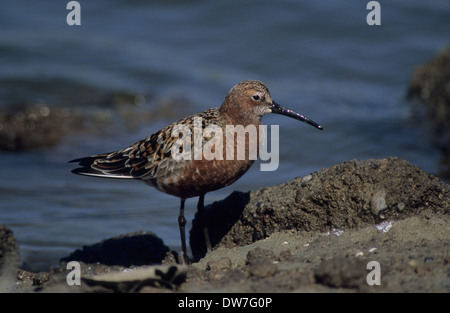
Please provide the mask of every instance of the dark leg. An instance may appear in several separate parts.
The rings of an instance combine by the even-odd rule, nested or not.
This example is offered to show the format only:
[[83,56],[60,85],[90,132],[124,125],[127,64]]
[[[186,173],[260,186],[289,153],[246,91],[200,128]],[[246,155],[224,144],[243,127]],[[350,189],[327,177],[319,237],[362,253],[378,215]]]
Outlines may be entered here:
[[207,227],[206,218],[204,210],[204,197],[205,195],[204,194],[199,196],[199,200],[197,208],[199,213],[200,220],[202,224],[203,228],[203,231],[205,239],[207,250],[207,252],[211,251],[212,249],[208,231]]
[[184,216],[184,211],[185,199],[181,199],[180,209],[178,219],[182,248],[183,260],[185,264],[188,264],[187,250],[186,245],[185,228],[186,220]]

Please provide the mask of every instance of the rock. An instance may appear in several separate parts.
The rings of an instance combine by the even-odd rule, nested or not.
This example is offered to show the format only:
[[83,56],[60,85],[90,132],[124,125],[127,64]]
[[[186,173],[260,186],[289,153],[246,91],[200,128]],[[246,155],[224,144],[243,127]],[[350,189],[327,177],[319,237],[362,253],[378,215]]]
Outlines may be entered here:
[[222,272],[231,269],[231,265],[232,265],[231,261],[228,257],[224,257],[220,259],[215,261],[210,261],[207,263],[207,267],[206,269],[211,271],[214,272]]
[[48,272],[44,272],[34,273],[26,271],[20,269],[17,273],[17,277],[20,282],[19,284],[22,289],[26,286],[29,287],[29,286],[38,287],[45,285],[50,279],[52,275]]
[[450,46],[447,47],[441,51],[431,60],[426,64],[420,66],[415,69],[410,82],[407,96],[409,100],[419,100],[425,108],[426,116],[422,116],[417,109],[416,116],[421,119],[425,119],[431,122],[436,145],[442,150],[444,159],[447,169],[446,177],[450,177]]
[[380,215],[381,211],[387,209],[386,200],[386,192],[383,190],[379,190],[381,191],[376,192],[371,201],[371,210],[374,215]]
[[[378,224],[385,220],[397,220],[429,211],[448,215],[450,207],[450,188],[444,182],[402,159],[394,157],[384,159],[360,161],[354,160],[335,165],[330,168],[313,173],[306,185],[301,177],[283,184],[245,193],[235,192],[225,199],[207,206],[206,212],[210,234],[214,246],[231,247],[246,245],[268,237],[273,233],[287,230],[317,232],[324,232],[339,229],[343,230]],[[191,235],[191,247],[194,254],[203,256],[205,252],[203,235],[194,219]],[[216,226],[222,223],[222,227]]]
[[278,259],[279,262],[291,262],[293,260],[291,251],[289,250],[284,250],[280,252]]
[[254,249],[249,251],[247,255],[247,264],[251,265],[259,262],[267,260],[271,262],[275,261],[276,257],[273,251],[269,250],[258,247]]
[[20,253],[19,252],[19,248],[16,240],[14,236],[13,231],[4,225],[0,224],[0,275],[2,272],[2,268],[12,262],[18,261]]
[[251,263],[248,270],[250,275],[251,276],[259,278],[265,278],[274,276],[278,271],[278,267],[271,261],[267,259],[265,259],[260,261]]
[[45,104],[37,103],[31,104],[21,104],[8,107],[0,112],[0,150],[15,151],[31,150],[39,148],[52,147],[58,143],[63,135],[67,132],[69,123],[64,123],[68,118],[68,111],[56,108],[52,108]]
[[136,266],[143,265],[160,264],[166,256],[167,252],[169,252],[169,248],[163,244],[162,240],[153,233],[149,232],[138,232],[123,235],[102,241],[98,243],[88,246],[84,246],[81,250],[77,250],[68,256],[62,259],[61,262],[66,263],[72,261],[80,261],[89,264],[98,263],[109,266],[114,265],[128,267],[133,265]]
[[14,291],[17,287],[17,272],[19,268],[20,262],[20,256],[19,247],[15,238],[12,230],[5,226],[0,224],[0,292],[10,292]]
[[278,272],[278,267],[274,263],[276,259],[274,252],[270,250],[257,247],[257,248],[250,250],[247,255],[247,264],[249,265],[249,269],[248,269],[250,276],[261,278],[265,278],[273,276]]
[[[157,100],[151,95],[147,95],[126,91],[114,91],[99,89],[92,86],[59,79],[44,79],[39,81],[33,80],[5,81],[6,87],[14,90],[20,96],[14,98],[23,99],[23,95],[31,98],[24,101],[16,102],[0,107],[0,151],[26,151],[53,147],[57,145],[68,135],[101,135],[106,129],[120,132],[124,129],[135,131],[140,126],[156,119],[176,117],[189,106],[190,101],[183,97],[172,96]],[[48,93],[41,92],[50,88],[52,97],[48,100]],[[55,90],[62,93],[58,95]]]
[[365,269],[366,264],[362,261],[357,259],[350,259],[341,257],[337,257],[330,260],[324,261],[315,269],[314,274],[317,283],[323,284],[335,288],[358,288],[366,283],[366,278],[367,272]]

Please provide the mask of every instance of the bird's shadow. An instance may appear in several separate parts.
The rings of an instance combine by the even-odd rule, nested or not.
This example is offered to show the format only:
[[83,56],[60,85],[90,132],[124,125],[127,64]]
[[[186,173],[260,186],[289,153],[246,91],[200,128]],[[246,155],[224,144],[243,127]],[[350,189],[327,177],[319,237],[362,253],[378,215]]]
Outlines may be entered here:
[[[213,203],[205,207],[206,222],[212,247],[218,244],[224,236],[225,236],[240,217],[244,209],[250,200],[250,192],[241,192],[235,191],[225,199]],[[194,259],[197,260],[205,256],[207,251],[203,230],[203,225],[199,219],[199,214],[197,212],[192,223],[192,227],[190,231],[190,245]]]
[[[137,232],[119,236],[101,241],[101,242],[86,246],[73,252],[68,256],[59,261],[66,263],[72,261],[81,261],[88,264],[98,263],[109,266],[117,265],[127,267],[132,265],[136,266],[154,264],[160,264],[170,250],[164,245],[163,241],[151,232]],[[213,247],[218,244],[240,217],[245,207],[248,203],[250,199],[250,193],[239,192],[235,191],[225,199],[212,203],[205,208],[206,219],[211,242]],[[199,220],[198,212],[194,218],[190,232],[190,244],[194,262],[205,256],[206,252],[206,247],[202,224]]]

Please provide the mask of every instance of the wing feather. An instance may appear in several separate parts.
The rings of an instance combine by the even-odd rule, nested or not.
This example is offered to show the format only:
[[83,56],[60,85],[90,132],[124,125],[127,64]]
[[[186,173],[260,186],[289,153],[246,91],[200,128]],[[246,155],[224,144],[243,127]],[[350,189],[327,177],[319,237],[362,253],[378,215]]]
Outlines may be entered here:
[[[171,157],[172,147],[178,138],[172,136],[173,128],[182,125],[186,125],[190,127],[194,124],[194,118],[199,115],[193,115],[171,124],[165,128],[152,134],[148,137],[139,141],[127,148],[114,152],[101,154],[77,159],[70,161],[70,163],[78,163],[82,167],[72,170],[73,173],[83,175],[112,178],[136,178],[145,180],[149,180],[168,177],[172,175],[179,175],[186,165],[186,160],[177,160]],[[216,108],[203,112],[204,116],[211,117],[216,117],[218,112]],[[193,138],[191,138],[191,147],[193,147]],[[193,148],[190,152],[193,153]]]

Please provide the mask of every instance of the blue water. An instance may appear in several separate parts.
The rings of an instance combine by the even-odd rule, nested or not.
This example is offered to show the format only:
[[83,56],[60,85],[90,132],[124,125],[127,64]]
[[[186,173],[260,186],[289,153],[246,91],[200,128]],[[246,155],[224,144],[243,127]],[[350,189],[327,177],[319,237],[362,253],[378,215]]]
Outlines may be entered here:
[[[81,26],[67,26],[66,21],[66,1],[31,1],[17,0],[0,5],[0,107],[23,101],[36,101],[88,112],[95,103],[94,99],[99,91],[125,91],[131,94],[152,95],[153,99],[187,99],[188,105],[175,108],[171,113],[152,122],[128,129],[115,124],[113,120],[99,133],[66,136],[58,146],[31,152],[0,153],[0,222],[10,227],[19,241],[24,267],[33,270],[44,270],[75,249],[120,234],[142,230],[152,230],[172,248],[180,249],[177,219],[179,200],[156,191],[139,182],[106,180],[75,176],[69,172],[74,167],[66,161],[79,157],[123,148],[184,115],[219,106],[230,88],[243,79],[257,79],[267,83],[276,101],[309,117],[325,127],[323,133],[307,125],[281,116],[265,116],[264,123],[280,125],[280,166],[276,172],[260,172],[258,164],[234,185],[206,195],[206,203],[224,198],[234,190],[246,191],[281,183],[347,160],[399,156],[433,174],[439,174],[441,168],[439,151],[432,145],[430,132],[412,114],[411,105],[405,99],[408,82],[415,67],[426,62],[450,42],[450,2],[445,0],[421,1],[417,0],[381,1],[381,26],[366,25],[366,1],[299,1],[295,0],[271,1],[81,1]],[[187,220],[193,219],[197,199],[187,201]],[[145,101],[150,112],[156,102]]]

